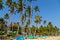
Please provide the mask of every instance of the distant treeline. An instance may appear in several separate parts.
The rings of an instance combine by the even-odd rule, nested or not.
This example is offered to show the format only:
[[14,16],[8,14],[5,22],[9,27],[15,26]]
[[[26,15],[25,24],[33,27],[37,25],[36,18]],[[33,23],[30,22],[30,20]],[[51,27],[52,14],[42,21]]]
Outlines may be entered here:
[[[31,34],[32,35],[41,35],[39,36],[44,35],[49,35],[47,36],[51,35],[49,36],[55,36],[60,34],[59,29],[59,28],[55,26],[50,22],[49,21],[48,25],[44,25],[46,24],[39,26],[41,27],[39,27],[32,25],[32,27],[29,27],[29,25],[27,23],[25,27],[19,26],[21,25],[17,22],[18,23],[13,23],[11,22],[9,26],[7,26],[7,22],[3,20],[5,19],[1,18],[0,19],[0,31],[5,31],[6,34],[8,30],[10,31],[14,31],[12,32],[16,31],[17,32],[18,30],[18,34],[22,34],[22,32],[26,33],[27,35]],[[45,21],[44,20],[44,22],[45,22]]]

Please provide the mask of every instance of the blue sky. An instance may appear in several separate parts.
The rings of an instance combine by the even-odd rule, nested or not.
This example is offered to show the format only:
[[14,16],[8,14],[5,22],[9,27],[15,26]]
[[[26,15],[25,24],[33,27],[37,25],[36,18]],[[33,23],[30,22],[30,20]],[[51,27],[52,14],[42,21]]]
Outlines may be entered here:
[[[37,13],[41,16],[42,16],[42,20],[47,20],[47,24],[48,22],[52,22],[52,24],[53,24],[60,28],[60,0],[38,0],[35,4],[34,2],[30,4],[32,5],[32,7],[36,5],[38,5],[40,10],[41,11]],[[13,16],[10,15],[12,14],[8,15],[12,17],[9,18],[9,21],[18,22],[20,19],[18,15],[20,14],[15,15],[11,15]],[[2,10],[4,11],[0,10],[0,17],[4,17],[4,14],[8,12],[7,6],[5,9]],[[33,16],[32,20],[33,18],[32,23],[31,25],[35,25],[34,24],[33,20],[34,20],[34,16]],[[36,15],[36,13],[34,11],[35,14],[34,15]],[[14,19],[14,17],[15,17],[15,18]],[[18,20],[17,21],[17,19],[18,19]]]
[[41,13],[40,11],[41,14],[39,14],[43,16],[43,19],[45,19],[49,22],[50,21],[55,25],[59,27],[60,27],[60,17],[59,19],[60,15],[60,0],[40,0],[40,1],[39,5],[40,3],[39,7],[40,5],[40,9]]

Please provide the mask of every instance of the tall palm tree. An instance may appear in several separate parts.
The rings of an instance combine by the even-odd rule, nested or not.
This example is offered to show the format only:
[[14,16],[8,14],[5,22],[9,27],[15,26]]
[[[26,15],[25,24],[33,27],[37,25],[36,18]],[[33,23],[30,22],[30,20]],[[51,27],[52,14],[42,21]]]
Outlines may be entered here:
[[49,31],[52,36],[54,33],[54,27],[52,23],[50,21],[48,24]]
[[[35,22],[36,24],[40,23],[41,23],[42,19],[41,18],[43,17],[39,16],[36,16],[35,18]],[[38,25],[36,25],[36,26],[37,26]]]
[[[36,28],[33,24],[31,28],[31,33],[35,35],[35,33],[34,33]],[[34,31],[33,32],[33,30],[34,30]]]
[[5,22],[3,18],[0,18],[0,31],[4,30],[4,26]]
[[[41,23],[42,19],[41,18],[43,17],[39,16],[36,16],[35,19],[34,23],[35,21],[36,25],[37,28],[37,24],[40,23]],[[35,31],[35,33],[36,33],[36,32]]]
[[[7,24],[7,19],[9,19],[9,16],[7,12],[4,16],[4,17],[6,20],[6,26]],[[8,27],[7,30],[8,32]]]
[[[9,14],[7,12],[4,16],[4,17],[6,20],[7,21],[9,18]],[[6,23],[7,23],[8,22],[6,22]]]
[[[31,6],[29,6],[27,7],[28,17],[28,22],[29,24],[28,24],[30,28],[31,17],[32,19],[32,10]],[[31,32],[29,27],[29,29],[30,34]]]
[[25,12],[21,18],[22,26],[22,32],[24,32],[24,24],[26,20],[26,14]]
[[27,35],[29,31],[29,26],[28,28],[29,23],[27,22],[26,21],[25,31]]
[[0,9],[4,8],[3,7],[3,3],[2,0],[0,0]]
[[19,33],[19,22],[17,22],[18,26],[17,31],[17,36]]
[[39,28],[39,34],[43,35],[43,31],[44,29],[42,24]]

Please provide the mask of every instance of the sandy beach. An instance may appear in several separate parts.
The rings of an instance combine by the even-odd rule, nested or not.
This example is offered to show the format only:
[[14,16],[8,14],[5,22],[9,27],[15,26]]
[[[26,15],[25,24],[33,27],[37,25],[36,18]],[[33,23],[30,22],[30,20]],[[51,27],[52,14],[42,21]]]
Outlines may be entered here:
[[[45,39],[46,40],[60,40],[60,36],[49,36],[49,37]],[[38,39],[24,39],[26,40],[45,40],[43,39],[39,37]]]

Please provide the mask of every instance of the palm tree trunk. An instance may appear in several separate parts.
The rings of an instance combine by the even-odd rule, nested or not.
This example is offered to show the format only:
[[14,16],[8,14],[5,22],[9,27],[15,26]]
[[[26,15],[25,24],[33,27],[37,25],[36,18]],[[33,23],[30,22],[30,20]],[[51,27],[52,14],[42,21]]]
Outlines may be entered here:
[[19,27],[18,25],[17,32],[17,36],[19,33]]
[[[35,34],[33,35],[36,35],[36,28],[35,30]],[[36,26],[37,28],[37,23]]]
[[[29,25],[29,33],[31,34],[30,26],[30,22]],[[31,23],[31,19],[29,17],[29,19]]]
[[11,23],[12,31],[13,31],[12,21]]
[[[7,33],[8,33],[8,27],[7,27]],[[7,22],[6,22],[6,25],[7,25]],[[6,20],[7,21],[7,20]]]
[[24,34],[24,23],[22,23],[21,32],[23,36]]

